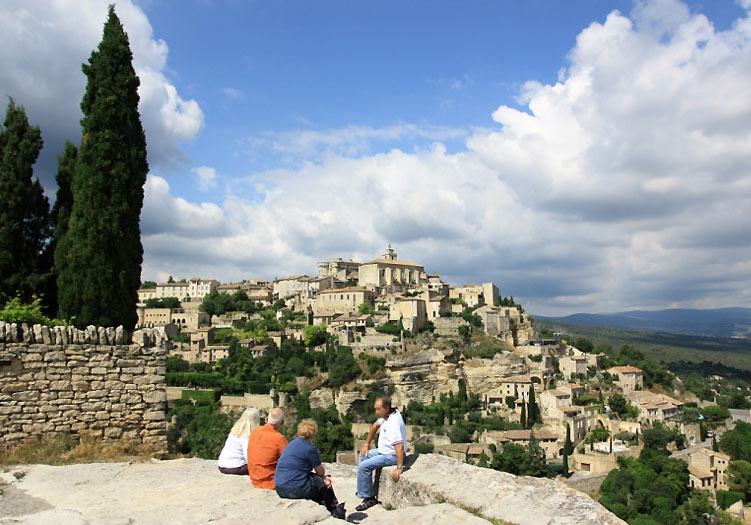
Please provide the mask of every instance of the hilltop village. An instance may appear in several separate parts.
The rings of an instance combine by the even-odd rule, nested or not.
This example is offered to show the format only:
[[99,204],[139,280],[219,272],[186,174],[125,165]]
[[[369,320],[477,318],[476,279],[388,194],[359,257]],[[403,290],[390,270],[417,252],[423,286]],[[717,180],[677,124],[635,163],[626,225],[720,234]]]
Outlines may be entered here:
[[[281,406],[293,420],[300,412],[325,411],[332,426],[346,421],[348,439],[330,438],[329,459],[352,464],[372,418],[372,401],[377,392],[389,394],[408,422],[408,438],[417,451],[443,454],[465,462],[530,475],[562,474],[575,488],[596,492],[608,473],[620,466],[622,458],[638,458],[644,446],[643,432],[657,428],[666,433],[669,452],[689,463],[687,486],[715,493],[729,489],[726,473],[731,457],[717,449],[717,439],[738,422],[751,423],[750,410],[726,410],[683,389],[679,378],[665,370],[643,370],[644,356],[634,349],[606,353],[586,340],[569,342],[564,335],[535,328],[534,319],[493,283],[451,285],[418,263],[402,261],[390,246],[381,257],[365,263],[338,258],[319,263],[316,276],[300,275],[223,284],[215,280],[197,278],[161,283],[145,283],[139,291],[139,327],[160,335],[168,346],[167,399],[173,409],[173,441],[178,449],[191,439],[186,422],[180,423],[175,405],[212,401],[227,415],[252,406],[264,412]],[[537,473],[502,466],[504,451],[523,450],[540,455]],[[254,375],[257,367],[274,368]]]

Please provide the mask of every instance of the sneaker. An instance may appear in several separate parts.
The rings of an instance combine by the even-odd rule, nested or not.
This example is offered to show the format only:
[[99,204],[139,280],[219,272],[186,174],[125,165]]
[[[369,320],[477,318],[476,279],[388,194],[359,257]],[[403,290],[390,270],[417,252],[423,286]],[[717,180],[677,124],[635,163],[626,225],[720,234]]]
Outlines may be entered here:
[[332,510],[331,514],[333,518],[345,520],[346,518],[346,514],[345,505],[344,503],[340,503]]
[[369,498],[365,498],[362,502],[361,504],[356,507],[356,510],[361,512],[366,510],[380,503],[379,502],[375,497],[371,497]]

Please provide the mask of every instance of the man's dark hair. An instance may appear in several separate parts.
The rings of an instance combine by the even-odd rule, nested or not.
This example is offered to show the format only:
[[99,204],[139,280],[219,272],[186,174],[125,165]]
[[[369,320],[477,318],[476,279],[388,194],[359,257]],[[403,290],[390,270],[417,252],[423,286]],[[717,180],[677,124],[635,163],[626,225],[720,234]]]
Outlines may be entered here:
[[384,396],[384,397],[377,398],[381,401],[382,407],[391,411],[393,410],[392,405],[391,399],[388,397]]

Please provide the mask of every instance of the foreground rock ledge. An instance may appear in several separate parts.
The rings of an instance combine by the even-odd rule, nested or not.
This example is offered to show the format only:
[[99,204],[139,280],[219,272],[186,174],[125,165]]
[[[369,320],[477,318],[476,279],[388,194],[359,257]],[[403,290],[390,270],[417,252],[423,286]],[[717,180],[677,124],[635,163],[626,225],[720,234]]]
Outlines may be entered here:
[[438,502],[447,502],[486,518],[524,525],[553,524],[558,525],[577,524],[592,525],[625,523],[587,495],[570,488],[560,482],[544,478],[522,477],[466,464],[445,456],[429,454],[419,456],[396,484],[390,479],[391,469],[383,469],[380,482],[379,499],[384,503],[398,509]]
[[[337,524],[343,522],[331,518],[323,508],[309,501],[282,500],[272,491],[253,489],[247,477],[220,475],[214,462],[195,458],[141,463],[114,463],[82,464],[58,467],[39,465],[17,467],[0,475],[0,524],[48,524],[71,525],[201,523]],[[417,459],[398,484],[392,482],[386,469],[382,472],[380,498],[385,505],[371,508],[365,513],[355,512],[356,467],[338,464],[324,465],[331,474],[339,499],[347,502],[348,521],[370,525],[456,523],[476,525],[502,521],[521,524],[624,523],[587,496],[554,481],[523,478],[475,467],[439,455],[424,455]]]

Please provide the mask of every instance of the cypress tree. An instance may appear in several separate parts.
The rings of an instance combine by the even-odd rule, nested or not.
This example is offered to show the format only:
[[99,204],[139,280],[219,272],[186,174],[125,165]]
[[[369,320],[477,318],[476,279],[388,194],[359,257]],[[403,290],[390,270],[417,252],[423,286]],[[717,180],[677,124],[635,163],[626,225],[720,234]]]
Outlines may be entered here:
[[19,295],[23,301],[30,302],[33,296],[43,294],[51,271],[49,260],[44,254],[51,234],[48,200],[38,179],[33,179],[33,168],[43,144],[39,127],[30,125],[24,108],[15,104],[14,100],[10,98],[3,126],[0,130],[0,299],[7,299]]
[[520,423],[526,427],[527,427],[528,420],[527,422],[526,407],[526,403],[522,401],[522,405],[520,419]]
[[530,385],[529,390],[529,398],[527,414],[527,427],[532,428],[534,424],[539,418],[538,411],[535,399],[535,394],[534,389],[532,385]]
[[568,478],[570,473],[569,468],[568,458],[571,453],[573,448],[570,435],[570,427],[567,423],[566,428],[566,437],[564,445],[563,454],[563,473],[564,477]]
[[63,150],[58,159],[58,170],[56,176],[56,181],[58,188],[56,195],[56,200],[51,212],[51,216],[54,227],[54,242],[62,238],[67,230],[68,223],[73,204],[72,184],[78,150],[75,144],[67,140]]
[[567,455],[571,454],[573,450],[573,447],[570,435],[570,427],[567,423],[566,428],[566,437],[564,447],[564,453]]
[[717,441],[715,436],[713,434],[712,443],[712,450],[715,452],[719,452],[719,449]]
[[52,270],[45,293],[45,302],[49,307],[51,314],[57,315],[58,307],[57,278],[59,263],[64,257],[62,252],[58,253],[59,242],[66,232],[73,203],[72,182],[77,154],[77,148],[71,141],[66,141],[63,151],[58,158],[58,168],[56,176],[57,190],[55,202],[51,210],[52,238],[46,251]]
[[131,329],[137,322],[136,304],[143,256],[139,224],[147,172],[146,143],[138,111],[139,96],[137,92],[140,82],[132,66],[132,55],[127,36],[114,10],[114,6],[110,6],[108,19],[104,26],[102,41],[82,69],[88,80],[81,106],[84,116],[81,122],[83,135],[78,152],[72,184],[73,204],[67,230],[59,245],[61,252],[58,280],[60,312],[63,317],[73,318],[76,325],[124,326]]

